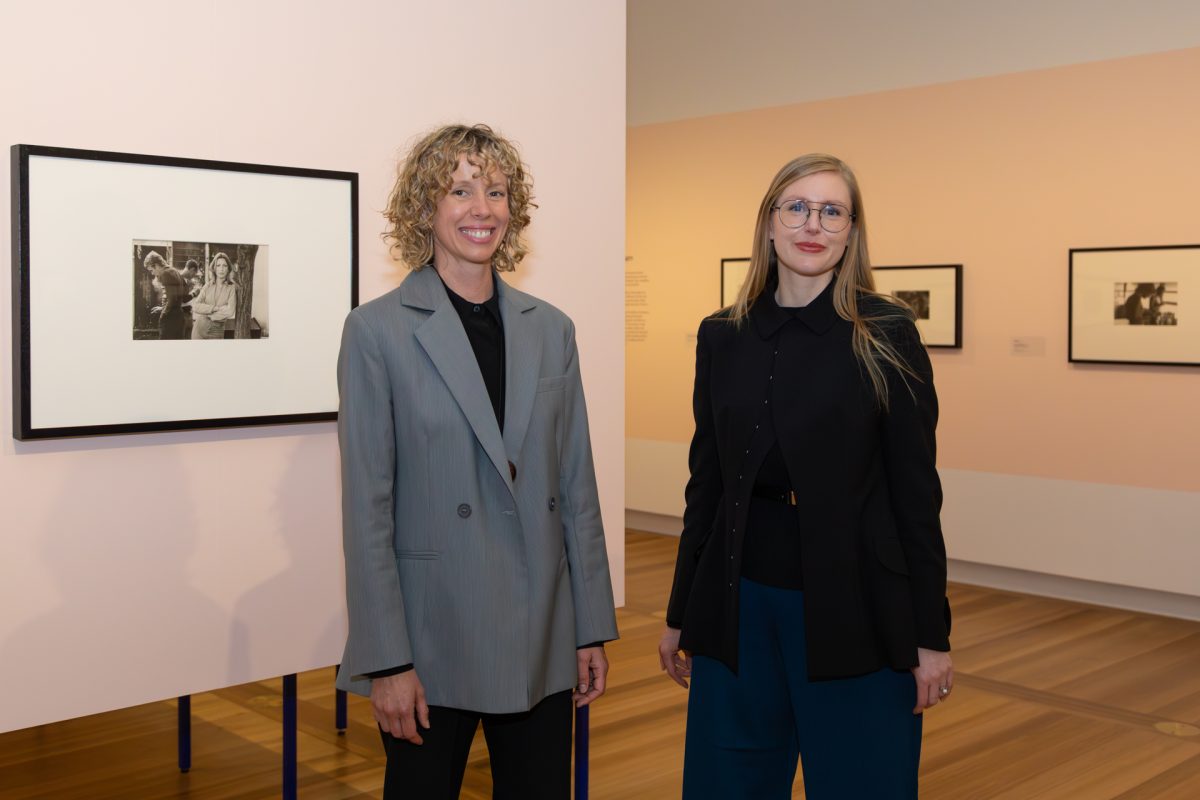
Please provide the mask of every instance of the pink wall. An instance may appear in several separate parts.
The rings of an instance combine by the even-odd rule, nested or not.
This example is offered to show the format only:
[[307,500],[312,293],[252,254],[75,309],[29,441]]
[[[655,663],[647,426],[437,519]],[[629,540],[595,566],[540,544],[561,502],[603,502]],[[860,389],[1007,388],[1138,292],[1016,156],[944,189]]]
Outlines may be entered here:
[[[402,276],[380,242],[382,206],[393,178],[396,153],[418,132],[448,121],[487,121],[519,141],[535,178],[538,208],[530,231],[535,252],[519,272],[518,284],[561,307],[576,320],[616,591],[623,598],[623,349],[612,332],[620,328],[624,134],[624,6],[529,0],[519,13],[477,0],[448,4],[369,1],[344,4],[217,0],[200,5],[128,0],[115,4],[76,1],[7,7],[0,31],[0,141],[356,171],[360,174],[361,297],[366,301],[393,287]],[[0,731],[331,664],[340,658],[344,629],[336,436],[332,424],[22,443],[0,435]],[[0,347],[0,419],[11,419],[10,350]],[[8,282],[0,290],[0,329],[10,329]],[[8,227],[3,228],[0,250],[8,251]],[[310,365],[333,374],[333,363]],[[128,280],[127,262],[115,273]]]

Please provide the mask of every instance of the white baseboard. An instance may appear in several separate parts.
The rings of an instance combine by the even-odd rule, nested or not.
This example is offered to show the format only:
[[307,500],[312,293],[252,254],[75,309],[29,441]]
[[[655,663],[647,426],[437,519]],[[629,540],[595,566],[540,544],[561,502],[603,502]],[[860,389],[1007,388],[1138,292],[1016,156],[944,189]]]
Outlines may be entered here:
[[[948,561],[948,576],[950,581],[1040,596],[1050,597],[1095,605],[1196,621],[1200,621],[1200,597],[1074,578],[954,559]],[[682,519],[676,516],[626,509],[626,527],[636,530],[679,537],[682,528]]]
[[630,509],[626,509],[625,516],[625,526],[635,530],[666,535],[679,536],[682,530],[682,521],[680,517]]
[[1142,588],[1125,586],[972,562],[950,559],[948,563],[948,576],[951,581],[1027,594],[1050,597],[1095,605],[1196,621],[1200,621],[1200,597]]

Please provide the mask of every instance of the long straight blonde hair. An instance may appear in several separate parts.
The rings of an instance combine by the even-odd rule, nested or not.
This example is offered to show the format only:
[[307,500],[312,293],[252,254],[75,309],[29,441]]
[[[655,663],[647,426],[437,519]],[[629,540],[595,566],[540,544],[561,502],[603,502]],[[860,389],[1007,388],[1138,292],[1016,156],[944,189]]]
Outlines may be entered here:
[[[743,324],[750,309],[768,285],[778,268],[776,252],[770,236],[771,217],[785,189],[799,179],[818,172],[835,172],[845,180],[850,192],[853,218],[845,252],[835,270],[833,300],[836,313],[853,325],[853,350],[871,382],[877,402],[883,408],[887,408],[889,400],[887,368],[895,369],[907,383],[908,377],[921,380],[881,328],[889,323],[914,318],[911,311],[888,296],[876,292],[871,269],[867,241],[866,215],[857,179],[849,166],[839,159],[828,154],[814,153],[797,157],[782,167],[772,180],[758,210],[748,275],[726,317],[738,324]],[[864,297],[878,297],[884,302],[860,303]]]

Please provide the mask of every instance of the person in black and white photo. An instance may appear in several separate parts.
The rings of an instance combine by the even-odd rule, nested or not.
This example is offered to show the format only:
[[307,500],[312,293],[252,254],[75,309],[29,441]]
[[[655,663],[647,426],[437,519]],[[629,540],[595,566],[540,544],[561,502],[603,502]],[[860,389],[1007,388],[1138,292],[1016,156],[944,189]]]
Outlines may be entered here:
[[160,303],[151,310],[151,315],[157,317],[159,340],[174,340],[183,339],[185,334],[185,319],[182,305],[188,297],[186,285],[181,275],[169,267],[165,259],[157,252],[152,251],[145,257],[144,266],[153,276],[160,294]]
[[213,257],[209,272],[209,278],[191,303],[193,320],[192,339],[224,339],[225,321],[235,319],[237,311],[237,287],[233,280],[231,263],[228,256],[222,252],[218,252]]

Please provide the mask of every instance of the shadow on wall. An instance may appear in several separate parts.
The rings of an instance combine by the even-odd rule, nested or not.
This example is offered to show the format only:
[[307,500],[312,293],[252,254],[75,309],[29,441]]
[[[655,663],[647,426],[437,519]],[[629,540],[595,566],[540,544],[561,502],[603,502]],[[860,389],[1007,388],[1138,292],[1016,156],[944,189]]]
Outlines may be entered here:
[[[305,487],[339,485],[338,456],[328,437],[301,437],[287,462],[288,467],[275,481],[273,510],[279,523],[272,530],[256,531],[254,535],[274,538],[272,546],[282,543],[288,555],[286,567],[240,596],[234,607],[228,674],[234,683],[262,679],[338,663],[347,631],[343,577],[337,580],[337,591],[322,612],[313,615],[310,603],[304,613],[294,612],[288,606],[288,598],[305,598],[325,588],[330,571],[343,576],[340,517],[340,494],[335,492],[332,508],[321,501],[329,495],[323,492],[305,491]],[[296,642],[309,642],[306,653],[296,656]],[[303,664],[291,661],[297,657],[304,659]]]
[[[52,576],[59,600],[54,608],[25,622],[0,644],[0,652],[13,661],[17,690],[45,695],[36,701],[45,710],[38,722],[69,718],[175,696],[202,667],[213,643],[224,641],[227,615],[216,603],[189,585],[185,567],[195,548],[196,510],[182,484],[186,477],[176,453],[160,448],[152,465],[148,465],[145,450],[116,448],[105,453],[105,476],[98,478],[92,459],[81,459],[68,474],[37,535],[44,569]],[[111,517],[112,508],[125,509],[119,518]]]

